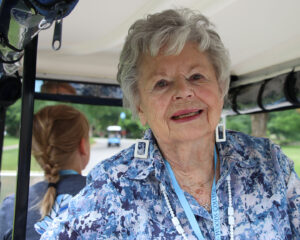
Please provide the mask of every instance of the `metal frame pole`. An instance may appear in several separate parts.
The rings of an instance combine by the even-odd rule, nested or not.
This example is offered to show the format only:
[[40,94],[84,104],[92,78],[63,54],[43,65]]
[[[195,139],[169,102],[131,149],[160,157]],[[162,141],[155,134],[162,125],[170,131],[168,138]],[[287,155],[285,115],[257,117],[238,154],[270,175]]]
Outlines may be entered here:
[[2,168],[2,159],[3,143],[4,138],[5,124],[6,112],[6,108],[4,106],[0,106],[0,172]]
[[36,73],[36,65],[37,51],[38,37],[36,36],[25,48],[24,56],[23,73],[22,96],[21,123],[20,133],[19,154],[18,168],[16,192],[15,202],[15,206],[13,236],[13,240],[22,240],[26,239],[26,226],[27,220],[28,198],[29,189],[31,154],[32,128],[32,124],[34,104],[34,89]]
[[[3,106],[0,106],[0,173],[2,169],[2,160],[3,144],[4,136],[5,126],[6,110],[7,109]],[[1,183],[1,178],[0,179],[0,191],[1,193],[2,181]],[[1,176],[1,173],[0,175]]]

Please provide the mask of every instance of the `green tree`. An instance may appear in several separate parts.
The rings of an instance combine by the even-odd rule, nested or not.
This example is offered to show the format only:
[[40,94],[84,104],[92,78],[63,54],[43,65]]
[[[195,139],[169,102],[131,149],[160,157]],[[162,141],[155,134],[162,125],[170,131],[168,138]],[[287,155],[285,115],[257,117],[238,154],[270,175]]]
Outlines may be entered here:
[[[139,120],[132,119],[130,110],[121,107],[109,106],[103,106],[83,104],[76,104],[59,102],[51,101],[41,101],[37,100],[35,103],[35,112],[42,108],[46,106],[58,104],[65,104],[70,105],[77,109],[83,113],[84,113],[88,120],[90,124],[92,131],[93,136],[105,135],[107,127],[111,125],[119,125],[129,134],[126,136],[134,138],[140,137],[143,132],[145,128],[139,123]],[[120,112],[126,112],[126,118],[122,121],[120,118]]]
[[122,107],[106,106],[81,105],[78,104],[73,107],[76,107],[84,113],[88,119],[90,123],[93,133],[95,136],[106,132],[106,128],[111,125],[118,125],[118,124],[120,113],[125,110]]
[[20,99],[17,101],[12,105],[8,107],[6,111],[5,128],[9,136],[19,137],[20,120],[21,114],[21,101]]
[[37,100],[36,100],[34,102],[34,113],[35,113],[44,107],[49,106],[60,104],[62,104],[62,103],[54,101]]
[[123,109],[120,107],[100,106],[96,105],[80,104],[76,104],[64,102],[46,101],[41,101],[37,100],[36,102],[35,100],[35,112],[46,106],[52,105],[63,104],[64,104],[72,106],[80,111],[85,114],[90,124],[92,130],[92,134],[96,136],[97,135],[101,132],[104,132],[109,125],[117,125],[119,118],[120,113]]
[[269,114],[270,118],[267,125],[268,127],[269,135],[275,135],[276,139],[282,144],[291,142],[296,141],[300,141],[300,113],[296,110],[285,110],[287,111],[273,112]]
[[118,125],[119,125],[124,129],[126,130],[126,136],[129,138],[140,138],[142,137],[144,132],[147,128],[147,126],[143,126],[138,119],[133,119],[130,111],[126,109],[126,110],[123,111],[126,113],[126,119],[122,120],[123,119],[120,119]]
[[251,120],[250,115],[235,115],[233,116],[228,116],[226,119],[226,128],[229,129],[242,132],[248,134],[252,133],[251,132]]

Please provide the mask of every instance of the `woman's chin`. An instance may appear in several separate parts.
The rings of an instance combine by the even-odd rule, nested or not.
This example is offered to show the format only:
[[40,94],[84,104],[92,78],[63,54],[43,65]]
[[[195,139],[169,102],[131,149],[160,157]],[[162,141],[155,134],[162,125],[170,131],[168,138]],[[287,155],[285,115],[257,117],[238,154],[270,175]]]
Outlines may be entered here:
[[174,134],[171,134],[168,140],[169,140],[169,144],[175,143],[173,144],[184,143],[182,144],[192,143],[192,144],[198,141],[202,141],[213,134],[213,131],[211,134],[210,132],[205,130],[206,129],[200,130],[190,129],[192,130],[188,130],[178,131]]
[[179,140],[186,141],[193,141],[200,140],[208,136],[210,136],[214,134],[214,130],[211,130],[211,128],[210,124],[208,124],[202,121],[197,120],[195,121],[185,122],[174,124],[169,125],[170,137],[173,136]]

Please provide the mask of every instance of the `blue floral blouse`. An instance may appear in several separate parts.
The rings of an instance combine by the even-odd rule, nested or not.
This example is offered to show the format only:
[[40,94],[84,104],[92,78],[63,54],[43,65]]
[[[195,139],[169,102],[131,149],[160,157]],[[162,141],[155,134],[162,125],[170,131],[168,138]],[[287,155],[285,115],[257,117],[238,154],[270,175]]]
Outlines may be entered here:
[[[88,240],[93,239],[172,239],[179,240],[183,239],[177,232],[172,222],[171,217],[159,186],[161,182],[165,187],[172,207],[175,213],[184,229],[188,239],[196,240],[189,223],[171,184],[161,153],[150,130],[147,130],[144,138],[150,140],[148,159],[134,158],[134,145],[112,157],[99,163],[89,174],[86,187],[70,201],[67,219],[63,220],[57,219],[42,237],[43,240],[56,239]],[[266,239],[271,240],[300,239],[300,181],[294,170],[293,163],[281,152],[280,148],[264,138],[255,138],[235,131],[227,131],[227,142],[217,143],[221,164],[221,176],[217,183],[217,193],[219,201],[222,240],[229,239],[228,208],[228,188],[226,180],[226,176],[230,174],[235,223],[234,230],[235,239]],[[185,194],[205,239],[214,239],[213,223],[211,213],[201,206],[197,202],[189,193]]]

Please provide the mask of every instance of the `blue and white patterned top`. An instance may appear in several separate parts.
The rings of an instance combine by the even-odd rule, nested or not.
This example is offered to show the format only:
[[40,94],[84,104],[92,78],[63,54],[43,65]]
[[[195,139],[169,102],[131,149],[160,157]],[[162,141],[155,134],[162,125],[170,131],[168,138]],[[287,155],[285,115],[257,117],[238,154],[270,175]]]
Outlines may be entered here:
[[[87,180],[88,184],[69,204],[68,216],[65,221],[55,220],[53,224],[40,239],[80,239],[84,240],[97,239],[137,239],[141,240],[156,239],[182,239],[172,224],[171,217],[159,187],[160,181],[165,186],[172,206],[187,235],[188,239],[196,240],[188,221],[172,186],[163,161],[161,153],[150,130],[147,130],[144,138],[150,140],[148,159],[134,159],[134,145],[112,157],[98,164],[90,173]],[[293,168],[293,162],[282,153],[279,147],[273,144],[267,139],[251,137],[242,133],[227,131],[227,141],[223,143],[217,143],[221,164],[221,176],[217,183],[217,193],[219,201],[222,240],[229,239],[228,210],[228,192],[226,180],[226,175],[231,174],[232,193],[235,222],[234,234],[236,239],[266,239],[271,240],[300,239],[300,181]],[[189,194],[185,193],[205,239],[214,239],[212,216]]]

